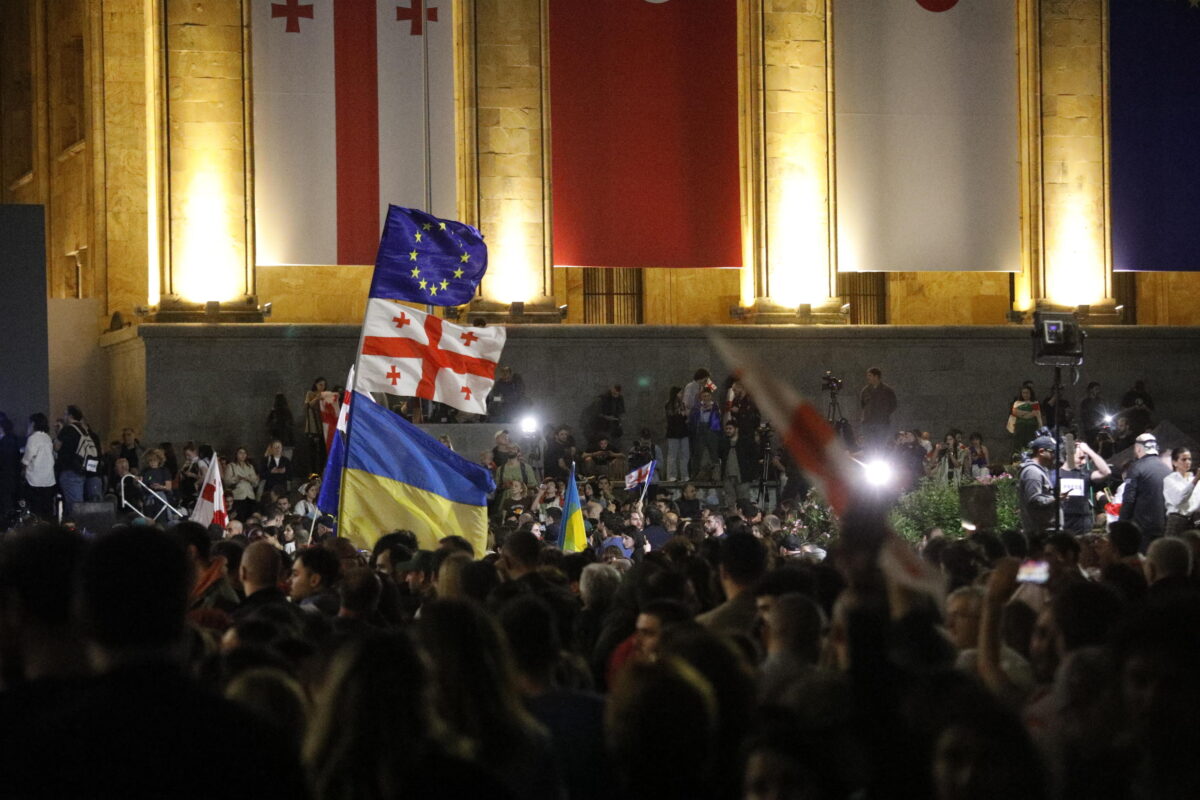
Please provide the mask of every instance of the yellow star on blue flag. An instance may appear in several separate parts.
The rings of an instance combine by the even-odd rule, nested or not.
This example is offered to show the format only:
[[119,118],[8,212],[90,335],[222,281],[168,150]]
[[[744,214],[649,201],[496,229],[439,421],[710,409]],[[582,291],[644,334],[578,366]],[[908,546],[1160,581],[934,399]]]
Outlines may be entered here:
[[[440,219],[423,211],[394,206],[389,207],[377,257],[369,296],[445,306],[465,305],[471,301],[487,268],[487,247],[482,235],[476,228],[457,221]],[[413,261],[420,265],[419,270],[413,267]]]

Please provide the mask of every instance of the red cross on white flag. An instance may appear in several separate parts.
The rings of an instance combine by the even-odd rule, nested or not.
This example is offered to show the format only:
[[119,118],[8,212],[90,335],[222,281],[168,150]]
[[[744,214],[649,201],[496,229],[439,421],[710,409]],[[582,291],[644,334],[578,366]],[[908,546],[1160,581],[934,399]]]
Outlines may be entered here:
[[457,218],[455,135],[453,2],[440,0],[256,0],[250,3],[253,67],[256,256],[258,264],[373,264],[389,202],[426,210],[440,217]]
[[205,526],[215,524],[223,528],[226,527],[228,521],[224,503],[224,495],[219,461],[214,453],[207,469],[190,520]]
[[[480,414],[486,413],[486,400],[494,381],[494,375],[506,338],[504,327],[467,328],[447,322],[436,316],[382,299],[370,299],[364,325],[363,351],[359,361],[357,388],[361,391],[416,397],[440,402],[462,411]],[[401,316],[412,324],[398,324],[396,320]]]

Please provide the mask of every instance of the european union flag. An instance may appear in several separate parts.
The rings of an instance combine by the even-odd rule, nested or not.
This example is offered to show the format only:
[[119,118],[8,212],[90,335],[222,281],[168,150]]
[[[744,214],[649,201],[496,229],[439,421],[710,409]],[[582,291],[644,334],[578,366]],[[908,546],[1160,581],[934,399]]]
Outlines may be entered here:
[[487,248],[481,233],[473,227],[459,222],[440,219],[422,211],[390,205],[378,253],[369,297],[391,299],[438,306],[454,306],[468,304],[473,298],[487,267]]

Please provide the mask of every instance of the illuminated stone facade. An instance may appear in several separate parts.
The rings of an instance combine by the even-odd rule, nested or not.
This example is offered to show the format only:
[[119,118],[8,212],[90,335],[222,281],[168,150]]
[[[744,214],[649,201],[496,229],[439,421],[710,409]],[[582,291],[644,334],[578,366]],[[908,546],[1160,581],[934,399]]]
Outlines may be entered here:
[[[137,310],[219,294],[222,299],[249,297],[273,304],[273,322],[352,323],[360,317],[368,267],[253,267],[252,185],[246,0],[10,0],[0,5],[4,43],[0,78],[0,201],[47,205],[48,295],[104,298],[103,309],[136,323]],[[1112,308],[1116,296],[1107,253],[1106,86],[1106,17],[1104,0],[1020,0],[1019,11],[1022,80],[1023,270],[1011,283],[1007,274],[901,273],[886,275],[886,321],[898,324],[1002,324],[1008,312],[1044,303]],[[731,322],[730,308],[793,308],[836,300],[836,253],[831,251],[831,96],[828,0],[740,0],[744,270],[645,270],[642,315],[651,324],[708,324]],[[482,288],[482,305],[501,310],[514,300],[545,309],[566,304],[566,322],[583,322],[583,277],[578,269],[550,269],[547,88],[546,0],[455,0],[461,217],[482,227],[491,245],[492,269]],[[1145,274],[1135,280],[1139,323],[1192,324],[1200,320],[1200,276]]]

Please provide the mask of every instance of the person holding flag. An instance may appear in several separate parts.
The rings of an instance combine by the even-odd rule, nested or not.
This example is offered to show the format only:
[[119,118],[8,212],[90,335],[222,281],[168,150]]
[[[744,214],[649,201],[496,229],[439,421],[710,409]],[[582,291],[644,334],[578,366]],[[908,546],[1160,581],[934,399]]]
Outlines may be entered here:
[[639,509],[643,502],[653,477],[656,464],[656,460],[652,460],[647,463],[637,468],[626,475],[625,480],[625,486],[626,490],[633,490],[639,485],[643,486],[642,492],[638,502]]
[[564,553],[572,553],[583,552],[588,546],[587,535],[585,527],[575,475],[575,470],[573,462],[567,484],[557,544]]
[[405,419],[370,400],[369,391],[440,402],[462,411],[483,414],[505,337],[504,328],[466,329],[395,301],[447,306],[469,303],[487,267],[487,249],[478,230],[462,223],[438,218],[419,210],[389,206],[372,281],[355,368],[348,382],[349,409],[338,455],[336,435],[330,449],[339,457],[328,460],[319,508],[339,513],[339,534],[369,548],[384,531],[404,526],[415,531],[422,546],[434,550],[442,536],[463,535],[479,554],[487,548],[486,502],[495,485],[487,470],[462,458]]
[[223,530],[229,522],[224,502],[224,496],[219,459],[214,455],[209,461],[198,495],[197,500],[189,519],[204,526],[217,525]]

